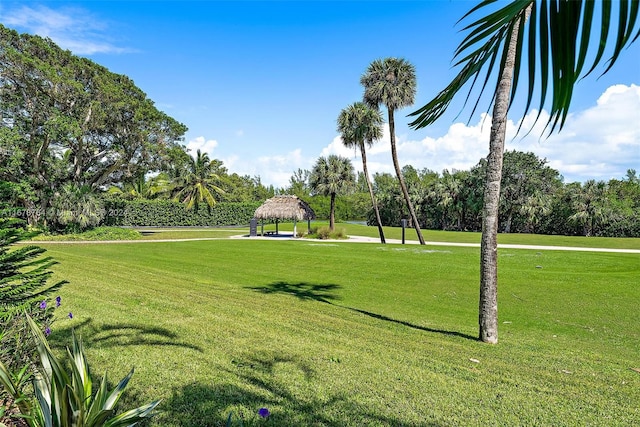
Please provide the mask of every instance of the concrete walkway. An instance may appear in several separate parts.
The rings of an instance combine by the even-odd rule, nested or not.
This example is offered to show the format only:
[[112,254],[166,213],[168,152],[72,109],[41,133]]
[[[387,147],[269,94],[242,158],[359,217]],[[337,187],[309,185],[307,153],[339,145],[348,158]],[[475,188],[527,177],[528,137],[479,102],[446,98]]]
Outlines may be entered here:
[[[596,252],[629,253],[640,254],[640,249],[626,249],[604,248],[580,247],[554,246],[530,245],[506,244],[499,244],[497,248],[504,249],[518,249],[541,250],[575,251]],[[472,247],[480,248],[480,243],[465,243],[443,242],[431,242],[427,241],[425,246],[437,246]],[[375,243],[380,243],[379,238],[375,238],[360,236],[350,236],[348,241],[352,242]],[[401,240],[397,239],[386,239],[386,242],[390,244],[402,244]],[[420,243],[416,240],[406,240],[405,243],[416,245]]]
[[[294,240],[318,243],[330,242],[335,243],[376,243],[380,244],[379,238],[360,236],[351,236],[347,239],[339,240],[313,240],[294,238],[292,234],[287,233],[275,236],[260,236],[250,237],[245,234],[228,237],[212,238],[161,239],[153,240],[122,240],[100,241],[38,241],[20,242],[23,244],[32,244],[36,245],[45,244],[113,244],[136,243],[159,243],[193,241],[201,241],[235,239],[282,241]],[[624,249],[583,247],[549,246],[506,244],[499,244],[497,248],[504,249],[550,250],[563,251],[574,251],[616,253],[623,253],[640,254],[640,249]],[[426,242],[427,246],[471,247],[480,248],[480,243],[431,242]],[[400,244],[403,242],[399,239],[386,239],[387,244]],[[406,240],[405,243],[411,245],[417,245],[420,243],[416,240]]]
[[[567,251],[602,252],[621,253],[627,253],[640,254],[640,249],[626,249],[604,248],[580,247],[554,246],[530,245],[504,244],[499,244],[497,248],[506,249],[550,250]],[[380,244],[380,239],[375,237],[359,236],[349,236],[349,239],[339,240],[313,240],[313,242],[341,242],[364,243],[376,243]],[[443,242],[430,242],[426,241],[426,246],[475,247],[480,248],[480,243],[465,243]],[[249,237],[245,235],[232,236],[231,238],[261,239],[268,240],[304,240],[302,239],[294,239],[292,235],[284,234],[279,236],[267,237],[255,236],[257,237]],[[402,244],[401,239],[386,239],[387,244]],[[414,240],[405,240],[405,244],[418,245],[420,241]]]

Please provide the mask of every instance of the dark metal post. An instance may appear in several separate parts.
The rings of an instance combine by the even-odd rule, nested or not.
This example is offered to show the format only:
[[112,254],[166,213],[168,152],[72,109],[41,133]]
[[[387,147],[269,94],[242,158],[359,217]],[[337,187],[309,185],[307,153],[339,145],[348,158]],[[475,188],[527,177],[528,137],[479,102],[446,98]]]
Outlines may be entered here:
[[407,220],[405,219],[403,219],[401,220],[402,224],[402,243],[404,246],[405,242],[405,229],[407,225]]

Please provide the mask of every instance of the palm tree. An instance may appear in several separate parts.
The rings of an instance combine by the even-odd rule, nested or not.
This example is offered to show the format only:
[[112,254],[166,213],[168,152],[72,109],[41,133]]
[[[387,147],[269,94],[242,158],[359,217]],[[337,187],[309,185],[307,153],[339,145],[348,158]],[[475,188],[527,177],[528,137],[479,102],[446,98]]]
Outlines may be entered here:
[[326,196],[330,196],[330,229],[334,232],[335,226],[335,199],[337,194],[342,194],[346,193],[353,187],[355,179],[354,169],[350,160],[336,155],[331,155],[326,158],[322,157],[319,158],[313,168],[309,178],[309,183],[311,188],[314,193]]
[[537,227],[543,217],[551,212],[551,207],[552,199],[550,195],[537,190],[536,192],[526,198],[520,209],[520,213],[526,217],[525,231],[532,233],[535,233]]
[[584,235],[588,237],[595,233],[597,223],[607,216],[607,184],[603,181],[588,180],[583,186],[577,188],[578,191],[571,195],[571,206],[574,212],[569,218],[570,221],[576,222],[582,225]]
[[59,224],[65,226],[69,231],[78,232],[99,225],[104,218],[106,213],[103,205],[100,199],[90,186],[86,185],[78,186],[72,183],[67,183],[54,198],[52,203],[54,208],[55,216],[54,220]]
[[453,174],[444,169],[442,176],[435,185],[431,193],[438,201],[436,205],[442,209],[442,227],[444,231],[450,228],[449,220],[452,216],[451,213],[453,213],[457,222],[457,228],[460,229],[462,224],[462,210],[463,202],[461,198],[463,187],[463,181],[457,177],[455,170]]
[[[530,0],[497,4],[501,8],[494,10],[494,1],[486,0],[472,8],[463,19],[474,13],[485,13],[465,28],[469,32],[455,52],[456,65],[462,65],[460,73],[432,100],[410,115],[418,116],[409,126],[420,128],[433,123],[443,114],[456,94],[471,80],[471,91],[477,82],[482,82],[482,88],[471,114],[473,114],[491,77],[494,66],[498,64],[498,82],[491,100],[494,104],[484,197],[481,254],[479,325],[480,340],[497,344],[497,240],[499,199],[507,115],[518,86],[522,65],[527,64],[528,94],[524,114],[528,112],[538,85],[540,90],[539,112],[543,111],[550,88],[552,102],[546,129],[549,133],[562,129],[568,114],[575,84],[578,79],[591,73],[602,61],[606,46],[610,45],[609,30],[614,27],[615,43],[605,73],[613,66],[624,47],[636,40],[640,32],[633,33],[638,25],[638,0],[620,0],[618,20],[611,19],[612,2],[556,0]],[[588,72],[583,73],[584,65],[593,45],[599,46]],[[601,12],[601,21],[593,21],[596,4]],[[592,30],[600,30],[600,38],[592,37]]]
[[112,194],[122,194],[132,199],[153,199],[163,195],[169,194],[171,191],[172,184],[166,172],[162,172],[156,176],[148,178],[143,174],[138,175],[132,182],[124,184],[124,190],[117,186],[113,186],[108,189],[108,192]]
[[218,175],[212,172],[212,163],[207,153],[203,153],[199,150],[197,150],[196,158],[190,157],[190,162],[187,169],[184,174],[176,179],[175,186],[175,199],[185,204],[186,209],[199,208],[199,204],[205,202],[210,209],[217,203],[213,193],[224,194],[223,190],[213,183],[219,179]]
[[408,106],[413,104],[416,91],[416,83],[415,70],[412,64],[401,58],[387,58],[375,60],[371,63],[360,80],[365,89],[364,100],[367,104],[377,108],[381,104],[387,106],[390,135],[391,149],[394,166],[411,219],[421,245],[425,243],[402,173],[398,160],[395,136],[395,128],[394,113],[397,109]]
[[347,148],[355,147],[359,148],[362,156],[363,170],[375,215],[381,243],[386,243],[379,211],[367,167],[366,150],[366,146],[371,147],[375,141],[382,137],[382,127],[383,121],[381,113],[378,109],[374,109],[361,102],[356,102],[341,111],[337,121],[337,129],[341,135],[343,143]]

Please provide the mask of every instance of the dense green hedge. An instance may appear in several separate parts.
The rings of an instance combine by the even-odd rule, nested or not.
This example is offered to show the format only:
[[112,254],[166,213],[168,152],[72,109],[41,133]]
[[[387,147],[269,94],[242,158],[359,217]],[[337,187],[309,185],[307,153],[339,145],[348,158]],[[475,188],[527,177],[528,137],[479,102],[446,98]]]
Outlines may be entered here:
[[120,226],[223,226],[240,225],[247,226],[253,216],[256,209],[260,206],[260,202],[236,203],[219,203],[209,210],[206,206],[195,209],[188,210],[179,202],[168,200],[135,200],[131,201],[121,200],[111,200],[105,202],[106,213],[105,218],[105,225]]
[[[335,217],[337,221],[362,220],[366,218],[368,212],[371,208],[371,201],[368,193],[357,193],[344,196],[336,196]],[[317,195],[305,199],[314,211],[317,219],[328,220],[330,215],[330,197]]]

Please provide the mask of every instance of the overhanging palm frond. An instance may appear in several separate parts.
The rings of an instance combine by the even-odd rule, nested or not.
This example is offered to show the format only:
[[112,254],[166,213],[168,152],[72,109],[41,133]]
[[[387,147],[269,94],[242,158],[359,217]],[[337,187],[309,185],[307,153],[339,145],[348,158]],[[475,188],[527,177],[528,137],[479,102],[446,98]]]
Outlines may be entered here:
[[[591,0],[526,0],[514,1],[495,11],[490,11],[495,0],[486,0],[473,8],[462,19],[487,11],[484,15],[462,29],[469,32],[454,54],[455,66],[462,66],[460,73],[432,100],[409,116],[417,116],[410,126],[417,129],[433,123],[442,116],[458,92],[471,80],[471,85],[465,101],[466,105],[476,84],[481,86],[480,95],[471,112],[472,117],[497,63],[499,71],[505,68],[505,48],[509,43],[513,27],[520,25],[514,69],[514,79],[511,92],[511,102],[513,103],[523,69],[527,69],[528,88],[524,114],[528,112],[535,96],[536,87],[539,83],[539,95],[538,112],[542,111],[550,97],[550,114],[547,126],[550,133],[562,129],[568,114],[575,84],[579,79],[592,73],[603,60],[608,47],[612,45],[603,75],[611,68],[624,48],[636,41],[640,33],[638,28],[639,0],[605,0],[598,2]],[[530,4],[532,8],[528,22],[521,20]],[[590,53],[595,53],[587,71],[583,73]],[[618,5],[618,19],[612,18],[614,5]],[[595,44],[592,34],[599,30],[600,35]],[[610,36],[610,30],[614,30],[615,36]],[[593,19],[599,13],[600,19]]]

